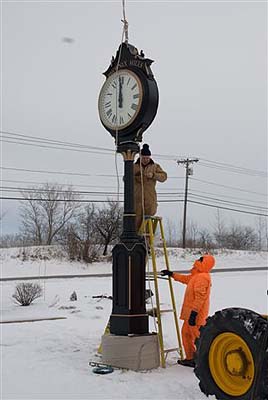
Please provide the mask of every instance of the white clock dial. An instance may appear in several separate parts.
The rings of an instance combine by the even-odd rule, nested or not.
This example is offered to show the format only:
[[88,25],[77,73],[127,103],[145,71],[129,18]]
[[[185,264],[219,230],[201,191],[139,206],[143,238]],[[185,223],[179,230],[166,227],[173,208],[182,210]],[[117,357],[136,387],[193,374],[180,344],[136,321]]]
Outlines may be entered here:
[[103,86],[100,93],[98,107],[99,105],[99,115],[104,125],[111,129],[118,130],[124,129],[134,121],[140,110],[143,95],[141,83],[139,77],[134,72],[127,70],[119,70],[108,77]]

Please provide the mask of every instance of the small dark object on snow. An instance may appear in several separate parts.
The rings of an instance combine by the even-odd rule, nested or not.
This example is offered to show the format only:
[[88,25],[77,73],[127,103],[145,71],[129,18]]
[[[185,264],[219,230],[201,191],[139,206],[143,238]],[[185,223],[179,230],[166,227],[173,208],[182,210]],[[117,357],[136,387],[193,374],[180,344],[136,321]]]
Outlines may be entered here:
[[180,365],[189,367],[194,368],[195,366],[195,361],[192,359],[185,359],[183,360],[177,360],[177,363]]
[[114,367],[110,365],[103,363],[96,362],[94,361],[90,361],[89,364],[89,366],[93,367],[93,373],[100,374],[102,375],[112,373],[116,367]]
[[74,290],[70,297],[70,301],[77,301],[77,295],[75,291]]
[[127,368],[116,367],[116,366],[98,362],[99,361],[89,361],[88,365],[91,367],[94,367],[92,371],[96,374],[102,374],[100,375],[108,374],[114,371],[114,369],[125,370],[127,370]]
[[111,373],[115,370],[111,367],[109,366],[101,366],[99,367],[94,367],[92,371],[93,371],[93,373],[104,375],[105,374]]
[[114,298],[112,296],[102,295],[98,295],[96,296],[92,296],[92,298],[100,298],[100,299],[104,298],[112,300]]

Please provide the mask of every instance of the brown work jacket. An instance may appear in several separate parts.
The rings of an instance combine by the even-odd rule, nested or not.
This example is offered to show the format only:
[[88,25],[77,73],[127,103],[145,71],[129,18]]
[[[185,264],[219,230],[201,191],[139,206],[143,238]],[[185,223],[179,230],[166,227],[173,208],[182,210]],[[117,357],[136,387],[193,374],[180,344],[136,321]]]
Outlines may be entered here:
[[[160,165],[151,160],[147,166],[142,166],[143,190],[142,189],[142,185],[140,163],[139,158],[134,165],[134,188],[135,206],[135,210],[137,215],[141,215],[143,210],[142,201],[142,194],[144,194],[144,209],[145,215],[155,215],[157,208],[157,204],[156,183],[157,181],[161,182],[165,182],[167,178],[166,172],[162,169]],[[152,177],[148,177],[151,175],[152,173]]]

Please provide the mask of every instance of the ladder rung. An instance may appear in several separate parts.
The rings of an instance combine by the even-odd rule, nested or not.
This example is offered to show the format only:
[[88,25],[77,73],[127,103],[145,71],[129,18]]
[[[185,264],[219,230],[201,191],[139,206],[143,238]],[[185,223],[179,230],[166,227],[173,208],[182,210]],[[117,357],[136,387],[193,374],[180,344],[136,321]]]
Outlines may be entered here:
[[167,353],[175,351],[179,352],[179,348],[171,348],[169,349],[164,349],[164,353]]
[[167,309],[163,310],[160,310],[160,313],[163,313],[174,312],[172,313],[176,312],[174,309]]

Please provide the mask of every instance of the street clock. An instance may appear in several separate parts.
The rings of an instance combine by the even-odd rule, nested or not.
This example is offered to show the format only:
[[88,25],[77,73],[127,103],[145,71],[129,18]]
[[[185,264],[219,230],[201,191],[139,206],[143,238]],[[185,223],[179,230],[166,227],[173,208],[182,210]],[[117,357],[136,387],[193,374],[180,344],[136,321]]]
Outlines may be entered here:
[[125,42],[120,45],[115,58],[113,56],[110,66],[104,74],[107,77],[101,89],[98,102],[98,107],[100,119],[103,125],[116,140],[117,144],[128,141],[133,141],[138,142],[142,141],[142,134],[151,124],[156,114],[158,106],[159,98],[157,85],[150,67],[153,61],[145,58],[143,52],[139,54],[137,48]]

